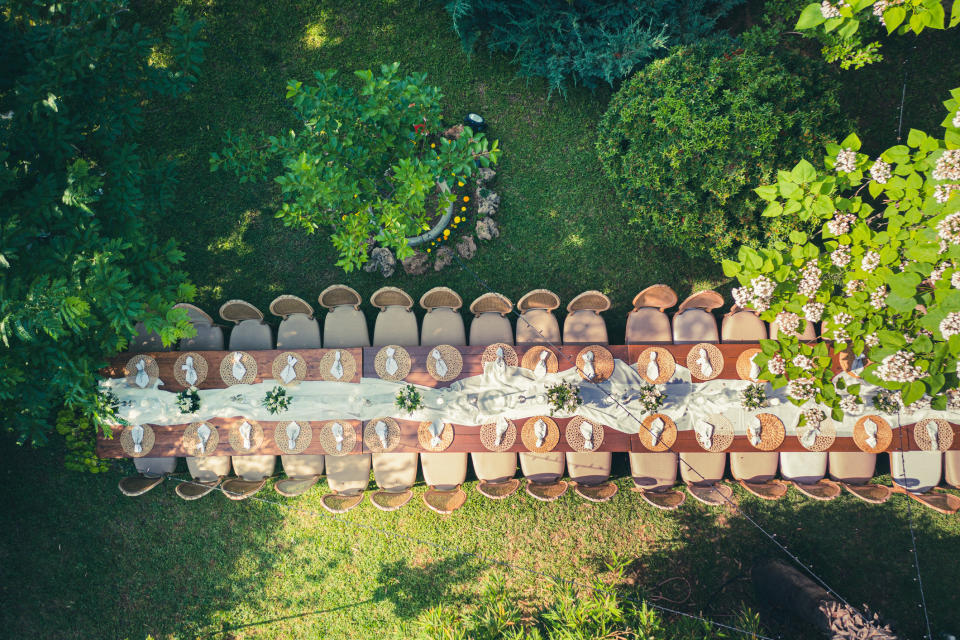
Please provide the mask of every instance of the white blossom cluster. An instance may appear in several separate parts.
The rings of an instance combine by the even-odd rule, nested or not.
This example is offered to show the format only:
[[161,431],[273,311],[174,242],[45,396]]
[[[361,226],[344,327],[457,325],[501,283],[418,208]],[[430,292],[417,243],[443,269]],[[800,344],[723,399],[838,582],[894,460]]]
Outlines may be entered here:
[[886,286],[882,285],[870,293],[870,303],[873,308],[877,310],[882,310],[886,305],[886,300],[888,293]]
[[838,328],[833,330],[832,334],[832,338],[835,342],[842,343],[847,343],[850,338],[849,333],[843,328]]
[[960,149],[951,149],[945,151],[938,159],[934,170],[931,176],[936,180],[943,180],[960,181]]
[[867,272],[872,272],[880,264],[881,258],[879,253],[874,251],[867,251],[864,255],[861,262],[861,269]]
[[811,299],[817,292],[822,284],[821,279],[822,272],[816,264],[811,262],[806,265],[801,272],[801,280],[798,286],[798,293]]
[[951,277],[951,283],[952,287],[960,289],[960,271],[956,271]]
[[812,407],[803,411],[802,413],[806,420],[806,424],[812,426],[818,425],[824,421],[825,417],[823,411],[816,407]]
[[816,394],[816,386],[814,380],[807,378],[800,378],[789,381],[787,388],[787,393],[791,398],[802,401],[812,399]]
[[944,340],[948,339],[953,335],[960,334],[960,312],[951,312],[940,322],[939,329]]
[[867,346],[871,348],[877,347],[879,344],[879,339],[876,333],[870,333],[863,336],[864,341]]
[[847,233],[850,231],[851,225],[856,219],[856,215],[849,213],[841,213],[836,210],[834,218],[827,223],[828,231],[835,236],[839,236]]
[[840,245],[830,254],[830,258],[833,265],[840,268],[844,268],[849,264],[851,259],[850,252],[850,247],[847,245]]
[[853,318],[849,313],[843,312],[839,312],[833,316],[832,321],[837,326],[844,326],[852,322]]
[[873,15],[877,17],[882,26],[886,26],[885,18],[883,14],[889,7],[902,4],[904,0],[877,0],[873,6]]
[[900,382],[902,383],[913,382],[924,377],[926,373],[922,368],[914,365],[915,354],[908,351],[901,350],[884,358],[876,370],[876,375],[881,379],[888,382]]
[[745,308],[752,302],[752,293],[750,288],[746,287],[737,287],[732,290],[732,294],[735,303],[738,307]]
[[937,185],[935,186],[933,195],[936,201],[941,204],[947,202],[953,192],[960,192],[960,185],[951,183],[947,183],[945,184]]
[[861,280],[857,280],[855,279],[848,282],[845,287],[845,296],[850,297],[864,288],[864,282]]
[[827,0],[822,0],[820,8],[822,16],[826,19],[840,17],[839,7],[845,4],[842,0],[835,5]]
[[799,368],[805,371],[810,371],[813,367],[813,361],[809,357],[802,354],[798,354],[791,361],[794,366]]
[[960,389],[950,389],[946,391],[948,399],[947,404],[948,410],[956,411],[960,410]]
[[771,280],[765,276],[759,275],[751,280],[752,295],[751,300],[754,309],[761,313],[769,309],[771,299],[777,285]]
[[949,215],[937,225],[938,235],[944,240],[951,243],[960,244],[960,212]]
[[881,159],[877,159],[870,169],[870,174],[874,181],[880,184],[886,184],[888,180],[892,177],[892,169],[890,164],[885,162]]
[[955,264],[951,261],[945,261],[938,264],[932,271],[929,277],[926,281],[930,286],[934,286],[941,278],[947,270],[954,268]]
[[805,319],[809,322],[819,322],[826,307],[823,303],[815,302],[809,302],[803,306],[802,309],[805,315]]
[[958,109],[958,110],[954,117],[952,121],[952,126],[956,128],[960,128],[960,109]]
[[786,311],[781,311],[776,317],[775,321],[778,331],[786,335],[797,335],[799,328],[800,317],[794,313]]
[[947,252],[949,248],[949,243],[940,238],[938,246],[938,255],[940,255]]
[[856,152],[848,148],[846,148],[838,152],[835,165],[835,168],[838,173],[850,173],[856,171]]
[[861,406],[856,396],[850,395],[846,395],[840,399],[840,407],[846,414],[858,414],[861,410]]
[[773,375],[784,375],[786,371],[786,364],[784,359],[780,354],[776,354],[768,360],[767,368]]

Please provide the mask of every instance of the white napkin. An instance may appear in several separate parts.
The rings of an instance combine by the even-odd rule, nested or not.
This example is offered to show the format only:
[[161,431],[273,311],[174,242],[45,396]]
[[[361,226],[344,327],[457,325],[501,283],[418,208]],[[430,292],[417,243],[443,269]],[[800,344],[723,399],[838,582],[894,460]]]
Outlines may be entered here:
[[246,368],[242,362],[242,353],[238,352],[234,352],[233,356],[234,362],[232,368],[232,374],[235,379],[239,381],[243,379],[246,373]]
[[706,379],[713,375],[713,368],[710,362],[709,355],[705,348],[701,348],[700,353],[696,361],[699,366],[701,372]]
[[378,421],[374,426],[374,430],[383,448],[387,448],[388,444],[387,439],[388,427],[386,423],[382,421]]
[[750,443],[754,446],[758,446],[762,441],[762,430],[763,426],[758,416],[753,417],[753,422],[747,425],[748,436]]
[[864,429],[866,434],[865,443],[868,447],[873,448],[877,446],[878,425],[873,420],[868,418],[864,423]]
[[295,366],[297,362],[297,358],[292,355],[287,355],[287,364],[281,372],[280,377],[284,383],[289,383],[297,377]]
[[538,419],[534,426],[534,431],[536,438],[535,448],[539,448],[543,446],[546,437],[548,432],[548,428],[546,424],[542,419]]
[[594,450],[593,437],[593,426],[590,422],[584,421],[580,425],[579,429],[584,441],[584,449],[589,450]]
[[388,375],[392,376],[395,375],[399,368],[399,366],[395,358],[396,350],[391,347],[387,347],[385,351],[386,355],[385,369]]
[[143,427],[139,425],[135,425],[131,430],[131,434],[134,447],[134,453],[142,453],[142,441],[144,433]]
[[591,380],[595,377],[596,373],[593,365],[594,355],[593,351],[587,351],[583,357],[584,362],[583,373],[587,380]]
[[437,374],[441,379],[447,375],[448,369],[447,365],[443,359],[441,354],[438,349],[434,349],[431,351],[431,355],[435,360],[435,369]]
[[242,448],[246,450],[250,449],[252,447],[251,438],[251,434],[252,426],[248,422],[244,421],[239,428],[239,432],[241,436],[242,440]]
[[198,450],[201,455],[205,454],[205,449],[208,441],[211,435],[211,430],[206,423],[199,425],[197,431],[198,441]]
[[652,421],[649,429],[651,436],[653,446],[657,446],[659,442],[666,425],[662,418],[658,417]]
[[334,354],[334,361],[331,367],[330,372],[335,379],[339,380],[343,377],[344,373],[343,367],[341,363],[341,351],[337,350]]
[[431,447],[438,447],[442,445],[441,435],[443,431],[443,423],[439,421],[432,421],[429,429],[432,436],[430,444]]
[[300,434],[301,428],[299,424],[295,422],[290,422],[286,428],[286,434],[288,438],[288,449],[292,450],[296,449],[296,442]]
[[533,372],[535,378],[543,378],[547,373],[546,361],[550,354],[550,352],[546,349],[544,349],[540,352],[538,361]]
[[925,425],[926,430],[931,443],[931,450],[935,451],[939,449],[938,436],[939,429],[936,421],[930,420]]
[[815,444],[817,438],[820,434],[821,423],[818,423],[812,426],[800,436],[801,445],[809,449]]
[[495,366],[498,372],[505,373],[506,369],[506,364],[504,358],[504,352],[502,347],[498,346],[496,350],[496,355]]
[[504,436],[509,428],[509,424],[504,416],[499,416],[496,421],[494,446],[499,447],[501,444]]
[[182,370],[185,372],[184,376],[186,381],[189,386],[193,386],[197,384],[198,376],[194,366],[193,356],[187,356],[185,360],[185,364],[181,366]]
[[699,420],[694,426],[696,436],[698,441],[704,449],[712,449],[712,439],[715,429],[714,425],[704,420]]
[[648,382],[652,383],[659,377],[660,373],[659,367],[657,361],[658,352],[652,351],[650,354],[649,360],[646,369],[646,377],[648,378]]
[[142,358],[135,364],[137,372],[135,382],[140,388],[145,388],[149,382],[149,376],[144,369],[145,365],[145,361]]
[[755,358],[761,353],[757,352],[749,359],[750,365],[749,377],[753,380],[758,379],[761,374],[761,370],[759,366],[755,361]]
[[344,428],[340,423],[336,422],[331,427],[332,434],[334,437],[336,444],[336,449],[338,452],[342,450],[344,439]]

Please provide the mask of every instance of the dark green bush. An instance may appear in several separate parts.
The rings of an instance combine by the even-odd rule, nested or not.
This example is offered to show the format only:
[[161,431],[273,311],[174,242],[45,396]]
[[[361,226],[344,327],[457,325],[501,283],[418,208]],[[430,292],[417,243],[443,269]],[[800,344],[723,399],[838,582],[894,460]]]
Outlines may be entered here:
[[715,258],[728,256],[741,244],[753,245],[787,235],[795,217],[760,219],[765,203],[751,191],[754,186],[775,181],[775,167],[791,166],[804,156],[816,157],[825,142],[847,132],[848,122],[838,107],[836,83],[822,62],[805,58],[744,50],[730,37],[716,36],[693,45],[681,46],[633,76],[615,95],[599,126],[597,148],[600,161],[635,222],[657,236],[657,241],[683,249],[689,256],[708,254]]
[[692,41],[712,31],[718,19],[743,0],[532,0],[451,0],[446,6],[453,19],[453,25],[466,50],[472,50],[480,37],[486,35],[489,49],[515,55],[521,75],[547,78],[551,91],[558,90],[563,94],[567,81],[594,89],[600,82],[613,83],[628,76],[643,64],[656,56],[665,54],[670,46]]

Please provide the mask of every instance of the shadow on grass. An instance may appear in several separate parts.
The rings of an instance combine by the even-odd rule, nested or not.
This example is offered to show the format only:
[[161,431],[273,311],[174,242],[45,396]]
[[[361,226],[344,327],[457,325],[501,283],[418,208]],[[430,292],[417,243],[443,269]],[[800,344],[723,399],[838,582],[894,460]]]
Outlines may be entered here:
[[373,594],[373,600],[385,600],[392,603],[398,618],[405,620],[412,620],[427,609],[441,604],[446,605],[457,604],[464,600],[460,595],[460,587],[475,582],[479,577],[483,568],[474,556],[458,555],[431,562],[421,563],[403,558],[381,564],[375,581],[380,585]]

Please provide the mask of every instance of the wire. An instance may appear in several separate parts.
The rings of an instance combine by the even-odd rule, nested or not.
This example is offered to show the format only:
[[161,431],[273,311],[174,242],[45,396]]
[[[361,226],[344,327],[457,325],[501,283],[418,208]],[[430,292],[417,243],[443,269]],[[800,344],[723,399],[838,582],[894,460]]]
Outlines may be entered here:
[[[913,500],[910,496],[906,496],[907,500],[908,521],[911,540],[911,547],[920,595],[920,604],[923,611],[925,623],[927,631],[926,636],[928,640],[933,640],[931,625],[928,611],[922,579],[917,548],[912,507]],[[902,424],[898,429],[900,437],[900,449],[899,453],[901,460],[901,468],[904,478],[907,478],[904,453],[906,429]],[[894,482],[896,482],[895,475],[891,474]]]

